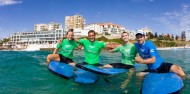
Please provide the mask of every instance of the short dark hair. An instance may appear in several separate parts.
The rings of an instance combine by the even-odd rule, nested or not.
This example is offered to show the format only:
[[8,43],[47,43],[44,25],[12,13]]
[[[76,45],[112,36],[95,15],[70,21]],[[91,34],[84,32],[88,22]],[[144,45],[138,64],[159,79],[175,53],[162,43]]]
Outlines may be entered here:
[[122,31],[122,34],[127,33],[129,36],[129,33],[124,31],[123,33]]
[[67,36],[68,32],[73,32],[73,29],[69,29],[66,33]]
[[94,30],[91,30],[87,33],[90,34],[88,33],[92,33],[96,34]]

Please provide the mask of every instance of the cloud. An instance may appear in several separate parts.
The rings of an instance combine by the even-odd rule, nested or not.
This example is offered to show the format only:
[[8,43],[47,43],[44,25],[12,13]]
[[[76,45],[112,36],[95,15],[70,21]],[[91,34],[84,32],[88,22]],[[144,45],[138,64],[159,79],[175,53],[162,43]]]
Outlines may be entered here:
[[153,2],[155,0],[150,0],[148,1]]
[[101,14],[101,12],[100,11],[96,13],[96,18],[99,18]]
[[136,3],[144,2],[145,1],[154,2],[156,0],[129,0]]
[[0,6],[4,6],[9,5],[19,4],[23,2],[22,1],[10,0],[0,0]]
[[170,30],[171,33],[176,34],[181,34],[182,31],[186,31],[186,32],[190,33],[190,16],[189,5],[185,4],[180,5],[182,6],[182,9],[179,11],[167,12],[163,13],[161,17],[154,18],[154,20],[158,22],[163,25]]

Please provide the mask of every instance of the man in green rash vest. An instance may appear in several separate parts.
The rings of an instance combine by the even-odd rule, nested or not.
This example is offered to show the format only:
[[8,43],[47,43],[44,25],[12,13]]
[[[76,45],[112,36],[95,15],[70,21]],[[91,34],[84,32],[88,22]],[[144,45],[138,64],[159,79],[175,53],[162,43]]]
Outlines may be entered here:
[[130,68],[134,68],[134,62],[135,64],[134,60],[136,56],[137,52],[137,50],[134,44],[130,43],[129,42],[129,36],[127,32],[123,32],[121,35],[121,39],[123,40],[123,44],[118,46],[115,48],[111,50],[108,51],[112,53],[115,52],[120,52],[122,56],[121,63],[114,63],[105,65],[104,67],[121,67],[129,69]]
[[[67,63],[71,65],[75,66],[75,64],[72,59],[73,59],[73,53],[74,49],[78,47],[79,45],[74,39],[73,41],[74,34],[72,30],[69,30],[66,34],[66,38],[59,42],[56,47],[53,53],[54,54],[49,54],[47,57],[47,63],[49,64],[50,61],[53,60],[62,62]],[[57,53],[59,50],[60,48],[60,52],[58,55]]]
[[120,68],[124,68],[129,69],[129,71],[127,79],[121,84],[121,88],[123,88],[127,85],[129,81],[132,77],[132,75],[134,71],[134,62],[135,64],[134,60],[137,54],[137,49],[134,44],[130,43],[129,40],[129,34],[127,32],[124,32],[121,34],[121,38],[123,42],[123,44],[118,46],[115,48],[111,50],[108,51],[112,53],[115,52],[120,52],[122,56],[121,63],[113,63],[104,65],[103,67],[109,67]]
[[99,63],[99,60],[101,49],[106,48],[104,47],[110,48],[114,48],[114,46],[110,44],[105,45],[107,44],[104,42],[98,41],[95,39],[96,35],[95,31],[94,30],[90,30],[88,33],[88,39],[79,39],[81,40],[75,39],[75,41],[76,41],[84,47],[84,52],[85,56],[84,56],[85,58],[84,63],[89,64],[95,65],[99,65],[100,61]]

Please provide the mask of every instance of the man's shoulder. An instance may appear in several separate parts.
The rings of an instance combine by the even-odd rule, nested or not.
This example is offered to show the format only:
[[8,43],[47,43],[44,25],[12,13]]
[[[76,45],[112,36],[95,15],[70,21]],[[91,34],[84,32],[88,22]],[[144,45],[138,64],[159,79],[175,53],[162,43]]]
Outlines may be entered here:
[[84,41],[88,39],[85,38],[82,38],[78,40],[84,40]]
[[63,43],[68,42],[68,39],[64,39],[60,42]]
[[147,40],[146,42],[145,40],[145,45],[151,46],[149,45],[154,45],[152,41],[151,40]]
[[106,43],[103,41],[97,41],[95,42],[102,43]]
[[81,38],[83,39],[79,39],[79,42],[88,42],[89,40],[85,38]]
[[138,44],[138,42],[134,42],[136,43],[131,43],[134,44],[136,47]]
[[129,43],[130,46],[135,46],[135,43]]
[[146,40],[146,43],[154,43],[150,40]]

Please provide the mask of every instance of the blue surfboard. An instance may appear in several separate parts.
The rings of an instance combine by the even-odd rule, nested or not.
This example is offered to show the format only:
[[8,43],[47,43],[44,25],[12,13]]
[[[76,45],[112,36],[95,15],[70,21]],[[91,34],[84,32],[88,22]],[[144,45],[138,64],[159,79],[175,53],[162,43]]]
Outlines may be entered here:
[[48,66],[48,69],[53,73],[66,79],[67,79],[71,78],[74,74],[73,75],[74,69],[75,68],[71,65],[61,62],[55,61],[51,61]]
[[172,94],[170,93],[174,94],[178,94],[181,93],[184,87],[183,81],[177,74],[173,73],[150,73],[148,74],[147,74],[143,82],[141,89],[141,93],[144,94]]
[[80,68],[78,68],[77,71],[75,71],[74,81],[78,83],[82,83],[86,84],[86,83],[90,84],[88,83],[93,83],[97,81],[98,80],[98,76],[95,74],[91,72],[84,70]]
[[85,64],[77,64],[76,67],[80,68],[93,73],[103,75],[112,75],[126,72],[128,71],[128,69],[122,68],[101,68],[97,66],[87,64],[83,65]]
[[64,78],[67,79],[73,78],[74,76],[74,81],[78,83],[95,83],[93,82],[97,81],[98,78],[97,75],[88,71],[86,71],[82,69],[78,68],[78,69],[74,71],[74,66],[61,62],[55,61],[51,61],[49,64],[48,68],[49,70],[50,71],[54,74]]

